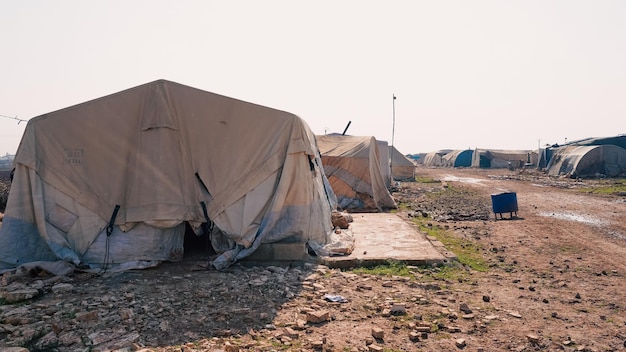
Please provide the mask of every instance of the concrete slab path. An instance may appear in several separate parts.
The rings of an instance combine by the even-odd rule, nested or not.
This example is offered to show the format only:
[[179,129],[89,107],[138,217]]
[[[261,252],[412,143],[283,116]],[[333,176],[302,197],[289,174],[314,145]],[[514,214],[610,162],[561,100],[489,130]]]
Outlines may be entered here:
[[351,214],[354,221],[349,225],[355,239],[355,249],[350,255],[344,256],[325,257],[321,259],[323,264],[334,268],[346,268],[360,266],[376,265],[392,260],[397,260],[413,265],[424,265],[443,264],[455,258],[454,254],[446,250],[441,242],[418,231],[415,227],[395,213],[357,213]]

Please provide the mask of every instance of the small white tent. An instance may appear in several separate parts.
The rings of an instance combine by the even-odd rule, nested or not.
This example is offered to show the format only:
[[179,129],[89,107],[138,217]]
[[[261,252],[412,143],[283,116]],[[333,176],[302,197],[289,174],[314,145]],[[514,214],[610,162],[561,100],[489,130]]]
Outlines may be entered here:
[[338,205],[344,209],[354,211],[367,211],[388,209],[397,207],[383,180],[380,164],[380,156],[376,139],[370,136],[318,135],[317,140],[325,173],[337,198]]
[[245,102],[164,80],[159,80],[31,119],[26,128],[15,158],[16,170],[0,234],[0,270],[35,261],[63,261],[97,267],[138,262],[176,261],[182,258],[185,222],[199,233],[203,223],[215,223],[211,241],[220,256],[213,262],[216,267],[223,268],[253,252],[263,243],[284,242],[310,242],[316,249],[325,244],[331,231],[332,191],[327,187],[313,133],[304,121],[293,114]]

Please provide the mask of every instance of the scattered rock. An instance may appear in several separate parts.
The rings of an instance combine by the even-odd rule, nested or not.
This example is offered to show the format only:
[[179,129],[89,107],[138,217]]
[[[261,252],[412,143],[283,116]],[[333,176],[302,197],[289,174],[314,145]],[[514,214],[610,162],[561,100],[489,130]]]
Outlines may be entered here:
[[36,297],[40,294],[39,290],[35,289],[21,289],[23,290],[18,290],[5,293],[3,298],[7,303],[12,304],[24,301],[29,300]]
[[466,347],[466,340],[462,338],[458,338],[460,339],[456,339],[455,342],[456,347],[461,349]]
[[97,309],[92,311],[82,312],[77,313],[75,319],[80,322],[92,322],[98,320],[98,313]]
[[431,327],[429,326],[419,326],[415,327],[415,329],[416,331],[421,333],[425,332],[427,333],[431,331]]
[[334,227],[337,227],[341,229],[346,229],[349,227],[349,223],[353,221],[353,219],[351,215],[347,213],[335,211],[333,211],[331,216],[331,220]]
[[384,350],[383,347],[379,346],[375,344],[370,344],[368,347],[368,351],[373,352],[382,352]]
[[509,312],[509,315],[516,318],[522,318],[522,317],[518,312],[512,311],[513,312]]
[[373,327],[371,330],[371,335],[376,339],[383,340],[384,338],[384,330],[382,329],[377,327]]
[[472,311],[466,303],[462,303],[459,308],[459,310],[466,314],[471,314],[472,312]]
[[307,315],[307,322],[310,323],[316,324],[325,322],[330,320],[330,313],[327,311],[323,310],[321,311],[316,311],[308,312]]
[[538,336],[534,334],[528,334],[526,336],[529,342],[536,344],[539,343],[540,339],[539,336]]
[[52,285],[51,291],[56,294],[58,294],[72,292],[72,291],[74,287],[73,285],[66,283],[60,283],[53,286]]
[[391,307],[390,312],[390,314],[396,316],[402,316],[407,314],[406,310],[406,306],[403,304],[395,304]]

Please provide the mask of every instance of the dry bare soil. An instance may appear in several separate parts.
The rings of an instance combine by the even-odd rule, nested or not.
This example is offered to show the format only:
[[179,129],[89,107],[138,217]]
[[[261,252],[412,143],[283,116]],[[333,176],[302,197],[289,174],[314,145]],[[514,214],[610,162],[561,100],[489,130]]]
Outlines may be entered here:
[[[534,171],[418,168],[418,179],[432,182],[401,183],[393,195],[401,205],[398,215],[414,222],[456,251],[459,260],[442,267],[413,267],[391,262],[389,276],[382,270],[340,270],[317,265],[264,266],[241,263],[220,272],[207,269],[204,258],[190,256],[180,263],[165,263],[154,269],[96,276],[78,273],[69,278],[47,277],[17,277],[5,274],[0,293],[36,287],[40,295],[28,301],[0,305],[0,347],[23,346],[32,351],[89,351],[124,350],[181,351],[619,351],[626,349],[626,198],[623,194],[595,194],[593,188],[612,184],[612,180],[569,180],[548,178]],[[515,192],[519,206],[518,218],[494,221],[490,195],[503,191]]]

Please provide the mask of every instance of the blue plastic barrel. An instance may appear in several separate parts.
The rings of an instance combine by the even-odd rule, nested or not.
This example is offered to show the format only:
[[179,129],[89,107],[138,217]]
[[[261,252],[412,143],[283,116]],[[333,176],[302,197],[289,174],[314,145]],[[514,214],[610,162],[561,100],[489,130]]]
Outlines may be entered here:
[[517,215],[518,207],[516,193],[514,192],[504,192],[500,193],[491,195],[492,203],[492,208],[496,218],[499,213],[501,218],[503,213],[510,213],[511,219],[514,212],[516,217]]

